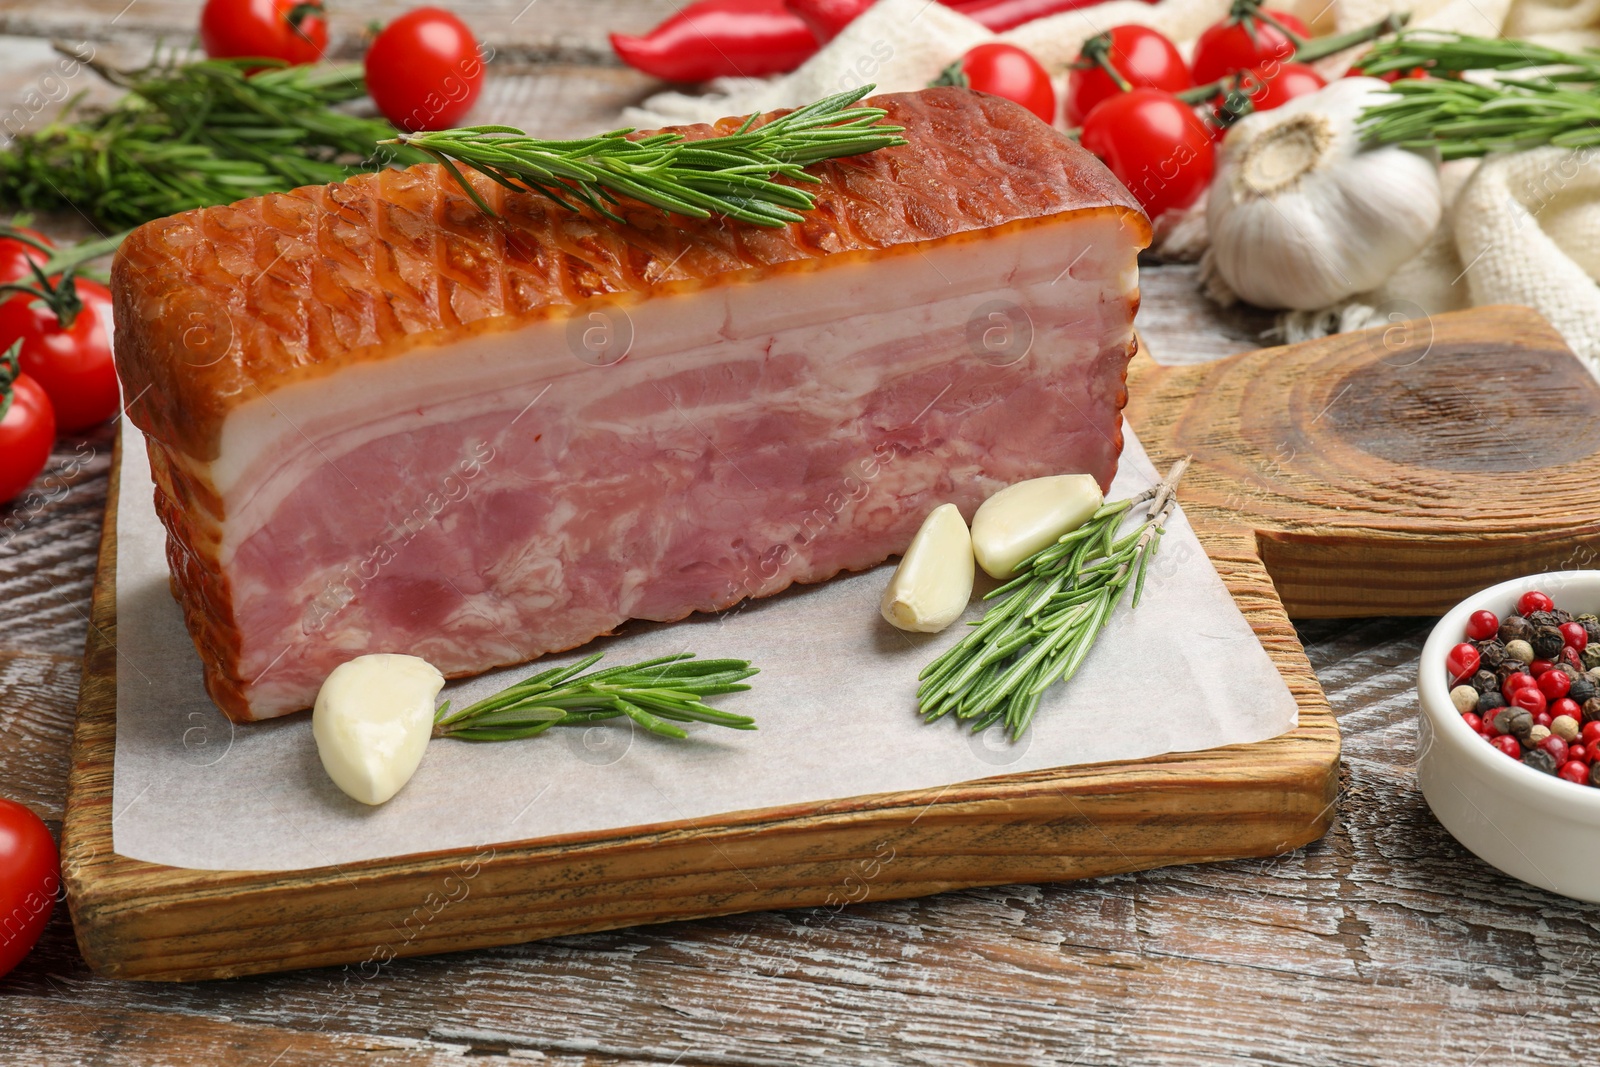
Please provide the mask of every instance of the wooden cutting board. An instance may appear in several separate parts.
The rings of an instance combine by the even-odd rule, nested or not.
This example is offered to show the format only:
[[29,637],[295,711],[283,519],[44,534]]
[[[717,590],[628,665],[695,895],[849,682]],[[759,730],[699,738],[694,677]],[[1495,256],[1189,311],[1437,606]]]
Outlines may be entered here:
[[1474,590],[1520,573],[1590,565],[1600,547],[1600,389],[1547,323],[1527,308],[1485,308],[1183,368],[1160,368],[1142,354],[1131,367],[1129,417],[1158,467],[1192,452],[1181,499],[1202,543],[1300,704],[1299,728],[1270,741],[1191,754],[1006,776],[935,790],[891,794],[289,873],[190,871],[134,861],[112,853],[115,662],[116,469],[98,566],[63,835],[64,880],[81,950],[97,972],[131,979],[190,980],[341,963],[368,978],[391,957],[506,944],[563,934],[777,907],[814,907],[819,917],[854,901],[924,895],[959,887],[1074,879],[1173,864],[1275,854],[1314,841],[1329,829],[1337,802],[1338,730],[1288,617],[1439,613]]

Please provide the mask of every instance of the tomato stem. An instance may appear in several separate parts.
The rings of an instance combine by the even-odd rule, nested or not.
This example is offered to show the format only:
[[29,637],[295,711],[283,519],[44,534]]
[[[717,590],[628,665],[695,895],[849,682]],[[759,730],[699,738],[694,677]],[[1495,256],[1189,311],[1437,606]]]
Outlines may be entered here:
[[[1283,61],[1287,62],[1310,62],[1399,31],[1406,25],[1410,17],[1408,12],[1390,14],[1376,23],[1342,34],[1310,39]],[[1236,72],[1210,83],[1183,91],[1177,94],[1180,99],[1191,104],[1203,103],[1218,94],[1237,89],[1243,72]]]
[[961,60],[957,60],[943,69],[937,78],[929,83],[929,87],[949,87],[970,88],[970,80],[963,69]]
[[325,14],[325,10],[320,0],[310,0],[310,2],[297,3],[284,14],[284,18],[294,33],[303,40],[310,41],[310,37],[304,30],[302,25],[307,18],[314,17],[322,18]]
[[30,294],[47,305],[56,316],[61,329],[70,329],[83,307],[75,282],[76,275],[86,263],[115,251],[126,236],[127,231],[111,236],[85,241],[64,249],[50,247],[11,227],[0,224],[0,237],[19,241],[49,255],[45,263],[28,262],[33,279],[0,283],[0,296],[8,297],[14,294]]
[[1088,64],[1073,64],[1081,69],[1088,69],[1088,65],[1099,66],[1123,93],[1132,91],[1132,85],[1110,60],[1111,38],[1110,33],[1101,33],[1084,42],[1080,58]]
[[20,373],[20,352],[23,342],[19,337],[0,357],[0,422],[3,422],[12,405],[14,393],[13,386]]

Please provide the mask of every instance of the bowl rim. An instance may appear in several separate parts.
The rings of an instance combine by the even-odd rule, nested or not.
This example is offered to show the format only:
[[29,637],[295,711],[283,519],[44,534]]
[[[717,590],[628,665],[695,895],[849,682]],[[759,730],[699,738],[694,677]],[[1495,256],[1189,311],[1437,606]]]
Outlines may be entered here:
[[[1570,570],[1540,573],[1497,583],[1464,599],[1442,617],[1430,633],[1419,657],[1418,691],[1421,709],[1433,725],[1433,744],[1448,743],[1485,775],[1492,776],[1524,798],[1570,816],[1584,814],[1600,820],[1600,788],[1579,785],[1534,769],[1505,756],[1468,727],[1450,699],[1445,660],[1449,649],[1465,640],[1465,623],[1473,612],[1487,607],[1502,617],[1522,593],[1538,588],[1559,601],[1559,592],[1576,593],[1594,602],[1591,609],[1600,614],[1600,570]],[[1419,764],[1428,753],[1419,753]]]

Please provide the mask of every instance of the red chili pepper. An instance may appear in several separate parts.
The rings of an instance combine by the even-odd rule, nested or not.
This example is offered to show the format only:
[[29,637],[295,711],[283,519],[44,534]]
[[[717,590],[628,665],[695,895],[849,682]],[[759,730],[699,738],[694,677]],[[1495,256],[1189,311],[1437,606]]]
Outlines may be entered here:
[[642,37],[611,34],[611,44],[620,58],[634,68],[668,81],[693,82],[720,76],[760,76],[791,71],[816,52],[819,42],[805,22],[785,6],[784,0],[696,0]]
[[806,23],[819,43],[824,44],[831,40],[875,2],[875,0],[786,0],[787,8]]
[[1092,6],[1103,0],[946,0],[949,6],[975,20],[994,32],[1002,32],[1039,18]]

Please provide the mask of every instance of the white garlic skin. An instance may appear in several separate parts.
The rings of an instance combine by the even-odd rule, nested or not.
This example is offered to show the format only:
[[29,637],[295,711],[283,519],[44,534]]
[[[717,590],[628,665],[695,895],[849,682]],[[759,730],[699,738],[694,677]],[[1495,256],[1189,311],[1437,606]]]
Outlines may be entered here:
[[330,778],[349,796],[366,805],[380,805],[391,798],[413,777],[432,734],[436,698],[446,682],[439,670],[419,657],[394,654],[374,654],[357,657],[335,668],[323,683],[315,702],[312,725],[321,761]]
[[1443,205],[1436,161],[1430,156],[1392,145],[1364,148],[1355,127],[1362,109],[1389,96],[1387,84],[1374,78],[1340,78],[1322,89],[1268,111],[1246,115],[1227,134],[1207,203],[1208,264],[1237,296],[1264,308],[1316,310],[1376,287],[1421,250],[1439,225]]
[[967,525],[955,504],[946,503],[933,510],[927,517],[907,548],[886,589],[880,608],[883,617],[898,629],[918,632],[939,632],[958,619],[970,603],[975,577],[973,546]]
[[1031,479],[1005,487],[988,498],[976,511],[970,530],[976,562],[991,577],[999,579],[1011,578],[1019,563],[1085,523],[1103,503],[1102,491],[1093,476],[1082,474]]

